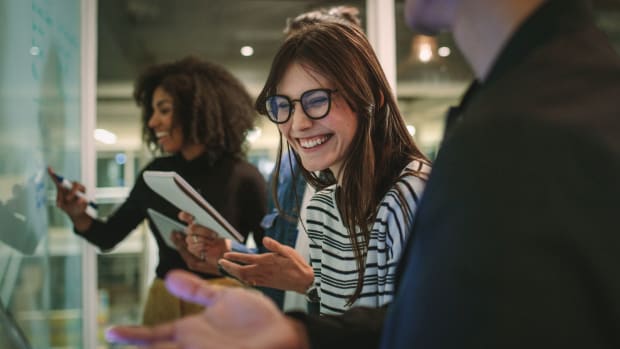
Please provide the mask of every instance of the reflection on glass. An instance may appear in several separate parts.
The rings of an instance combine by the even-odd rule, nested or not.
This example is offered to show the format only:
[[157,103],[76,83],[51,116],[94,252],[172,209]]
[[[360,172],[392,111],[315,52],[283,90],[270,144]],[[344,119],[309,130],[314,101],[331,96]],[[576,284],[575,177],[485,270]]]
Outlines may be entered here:
[[0,300],[11,313],[33,348],[63,347],[78,348],[82,345],[81,252],[66,220],[50,219],[49,213],[54,202],[47,199],[53,195],[45,170],[49,165],[70,178],[78,178],[80,171],[80,71],[80,3],[76,0],[54,1],[35,0],[26,2],[0,0],[0,139],[2,143],[0,150],[0,274]]

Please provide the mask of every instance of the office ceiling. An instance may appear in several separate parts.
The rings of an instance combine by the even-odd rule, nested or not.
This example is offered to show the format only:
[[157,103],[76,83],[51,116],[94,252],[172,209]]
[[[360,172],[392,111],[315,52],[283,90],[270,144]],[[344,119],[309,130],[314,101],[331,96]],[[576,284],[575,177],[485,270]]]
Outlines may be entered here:
[[[271,0],[177,0],[173,1],[155,0],[99,0],[99,52],[100,62],[98,71],[99,81],[115,81],[132,80],[141,69],[151,64],[177,59],[188,54],[195,54],[223,64],[230,69],[252,77],[256,75],[263,76],[282,38],[282,32],[287,18],[320,6],[330,6],[338,2],[331,1]],[[240,48],[248,44],[254,48],[254,54],[251,58],[240,55]],[[361,1],[351,1],[355,5],[364,3]]]
[[[346,4],[358,7],[363,23],[365,18],[365,0],[342,1],[324,0],[310,1],[304,0],[99,0],[98,5],[98,125],[117,133],[119,137],[118,147],[139,148],[139,113],[131,99],[133,81],[142,69],[151,64],[173,60],[192,54],[223,64],[242,80],[253,94],[263,85],[271,60],[281,41],[285,19],[316,8]],[[403,24],[403,0],[395,0],[396,14],[397,71],[400,96],[414,103],[419,91],[435,91],[436,102],[423,101],[415,109],[416,120],[437,118],[445,107],[463,88],[472,75],[457,50],[453,49],[451,56],[426,63],[411,58],[415,37]],[[595,0],[595,7],[598,11],[599,23],[609,34],[620,50],[620,0]],[[449,35],[440,35],[432,45],[442,46],[455,47]],[[250,57],[245,57],[240,54],[241,47],[247,45],[252,46],[255,53]]]

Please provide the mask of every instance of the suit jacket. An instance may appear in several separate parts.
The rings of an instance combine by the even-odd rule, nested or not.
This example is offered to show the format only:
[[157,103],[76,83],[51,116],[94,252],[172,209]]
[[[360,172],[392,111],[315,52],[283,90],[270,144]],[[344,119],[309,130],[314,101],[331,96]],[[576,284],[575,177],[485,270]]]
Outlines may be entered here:
[[468,100],[461,118],[447,136],[438,156],[420,208],[402,271],[398,295],[391,307],[384,330],[382,348],[549,348],[620,347],[620,152],[620,60],[604,35],[597,29],[581,1],[559,0],[546,3],[516,32],[498,58],[488,78]]
[[[437,158],[418,211],[413,233],[402,261],[398,292],[388,311],[380,348],[549,348],[620,347],[620,184],[620,60],[603,34],[595,26],[586,6],[580,0],[550,0],[525,21],[509,41],[497,60],[487,80],[479,85],[462,107],[462,117],[452,125]],[[339,347],[376,348],[385,309],[358,309],[339,317],[320,319],[295,315],[305,321],[312,346],[316,348]]]

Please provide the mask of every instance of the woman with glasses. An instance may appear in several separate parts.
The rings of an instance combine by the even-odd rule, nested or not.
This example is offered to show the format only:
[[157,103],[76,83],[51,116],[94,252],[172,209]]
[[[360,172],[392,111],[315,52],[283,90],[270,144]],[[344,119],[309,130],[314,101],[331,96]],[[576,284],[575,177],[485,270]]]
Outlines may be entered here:
[[[301,258],[299,262],[308,265],[309,257],[309,242],[306,233],[297,234],[304,231],[303,224],[307,205],[314,192],[314,188],[309,185],[301,173],[297,160],[291,152],[283,152],[281,159],[281,166],[272,172],[269,183],[272,190],[272,195],[268,196],[267,207],[267,215],[263,218],[261,225],[264,229],[264,236],[268,237],[267,246],[272,239],[280,243],[276,247],[282,250],[286,246],[293,247]],[[207,259],[214,260],[220,259],[224,253],[230,251],[246,253],[263,253],[262,258],[253,261],[259,271],[263,274],[270,273],[278,278],[283,276],[278,272],[283,269],[274,260],[277,254],[264,254],[271,251],[262,246],[251,250],[242,245],[222,239],[212,239],[213,233],[207,230],[196,227],[191,235],[186,236],[187,249],[196,256],[205,255]],[[324,22],[337,22],[347,25],[362,26],[358,8],[350,6],[336,6],[328,8],[321,8],[303,13],[293,18],[287,19],[284,33],[286,37],[290,36],[305,27]],[[307,309],[311,312],[318,312],[318,307],[313,303],[309,309],[305,295],[290,290],[286,291],[269,287],[260,287],[261,291],[272,299],[282,310]],[[261,284],[268,285],[273,285],[272,280],[266,280]],[[258,278],[252,277],[248,281],[254,281]]]
[[[377,58],[361,29],[339,23],[319,23],[302,29],[288,38],[276,55],[266,83],[256,102],[257,109],[276,124],[289,149],[301,165],[303,175],[317,190],[307,207],[307,216],[303,227],[310,240],[310,266],[292,249],[267,238],[263,245],[274,253],[261,255],[226,253],[219,264],[230,273],[249,283],[305,293],[310,301],[319,303],[321,314],[339,314],[354,305],[377,307],[390,302],[395,292],[393,287],[397,264],[412,226],[416,208],[430,170],[429,162],[416,146],[408,131]],[[328,171],[332,176],[318,176],[318,171]],[[277,272],[261,266],[278,265]],[[279,156],[284,148],[281,137]],[[281,165],[279,160],[276,164],[276,174]]]

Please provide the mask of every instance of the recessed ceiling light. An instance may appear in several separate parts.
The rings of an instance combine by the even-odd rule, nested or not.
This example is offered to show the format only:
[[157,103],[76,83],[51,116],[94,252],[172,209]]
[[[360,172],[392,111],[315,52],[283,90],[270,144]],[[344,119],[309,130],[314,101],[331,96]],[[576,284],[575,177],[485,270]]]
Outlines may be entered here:
[[98,141],[105,144],[115,144],[117,140],[117,136],[113,133],[107,130],[103,129],[95,129],[94,134],[94,139]]
[[249,46],[242,46],[240,50],[241,55],[248,57],[253,55],[254,51],[253,47]]
[[443,46],[438,49],[438,55],[441,57],[446,57],[450,55],[451,53],[451,51],[449,47]]

